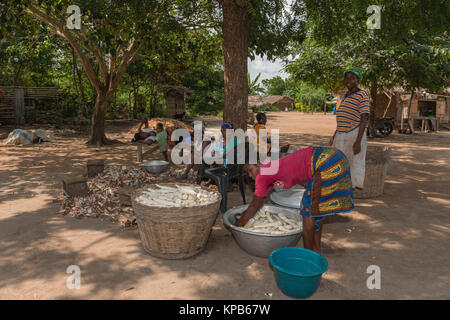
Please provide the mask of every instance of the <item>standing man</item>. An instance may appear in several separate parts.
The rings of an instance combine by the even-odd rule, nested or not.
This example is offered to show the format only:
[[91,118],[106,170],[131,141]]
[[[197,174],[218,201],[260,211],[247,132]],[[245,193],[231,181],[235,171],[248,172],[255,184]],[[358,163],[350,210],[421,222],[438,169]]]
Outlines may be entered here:
[[359,88],[359,83],[362,78],[362,70],[358,68],[350,68],[344,72],[344,82],[348,90],[345,94],[343,101],[337,108],[336,112],[337,128],[330,142],[330,145],[344,152],[350,164],[350,169],[352,181],[352,185],[357,188],[362,189],[364,185],[365,171],[365,162],[367,146],[366,128],[370,111],[369,96],[367,92]]

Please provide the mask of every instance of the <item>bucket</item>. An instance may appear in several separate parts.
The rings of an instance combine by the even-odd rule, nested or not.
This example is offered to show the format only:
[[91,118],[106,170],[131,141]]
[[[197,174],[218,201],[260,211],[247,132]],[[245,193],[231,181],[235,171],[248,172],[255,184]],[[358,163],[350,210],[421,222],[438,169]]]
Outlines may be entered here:
[[269,261],[273,268],[276,281],[278,286],[283,293],[291,298],[302,299],[310,297],[318,288],[323,273],[327,271],[328,267],[328,262],[323,256],[311,250],[295,247],[287,247],[274,250],[269,257]]

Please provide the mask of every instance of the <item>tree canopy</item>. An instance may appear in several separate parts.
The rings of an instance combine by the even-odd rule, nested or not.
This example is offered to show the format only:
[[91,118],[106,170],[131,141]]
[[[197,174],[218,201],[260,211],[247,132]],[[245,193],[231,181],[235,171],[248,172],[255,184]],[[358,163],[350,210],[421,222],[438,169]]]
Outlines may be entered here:
[[[376,99],[376,93],[380,90],[402,87],[409,91],[419,87],[433,91],[440,90],[448,84],[449,74],[448,18],[448,10],[444,10],[445,5],[444,1],[438,1],[433,5],[426,1],[335,1],[335,5],[318,5],[312,1],[304,1],[310,33],[307,40],[300,46],[292,46],[292,53],[297,58],[287,63],[287,70],[299,81],[305,81],[311,84],[329,89],[343,87],[343,73],[347,67],[356,66],[364,68],[362,84],[371,89],[373,104],[371,111],[370,126],[373,134]],[[366,25],[367,16],[366,9],[370,4],[379,4],[381,9],[381,29],[368,29]]]

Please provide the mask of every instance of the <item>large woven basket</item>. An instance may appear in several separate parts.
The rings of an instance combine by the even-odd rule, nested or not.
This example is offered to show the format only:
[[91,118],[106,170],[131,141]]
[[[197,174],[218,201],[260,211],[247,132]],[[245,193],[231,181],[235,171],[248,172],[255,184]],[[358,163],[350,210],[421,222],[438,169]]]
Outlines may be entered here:
[[390,161],[390,148],[386,146],[368,146],[367,150],[366,159],[365,177],[363,190],[357,189],[355,190],[354,195],[355,198],[371,198],[379,196],[383,194],[384,184],[387,173],[388,166]]
[[[190,257],[195,255],[202,251],[205,247],[216,219],[218,215],[221,197],[218,193],[218,200],[214,203],[208,205],[192,207],[152,207],[141,204],[135,201],[136,197],[153,185],[149,185],[144,188],[138,189],[132,196],[132,203],[136,217],[137,222],[140,235],[144,248],[148,253],[159,258],[172,259],[181,259]],[[174,187],[175,183],[166,183],[161,185]],[[190,185],[183,183],[177,183],[179,185]]]

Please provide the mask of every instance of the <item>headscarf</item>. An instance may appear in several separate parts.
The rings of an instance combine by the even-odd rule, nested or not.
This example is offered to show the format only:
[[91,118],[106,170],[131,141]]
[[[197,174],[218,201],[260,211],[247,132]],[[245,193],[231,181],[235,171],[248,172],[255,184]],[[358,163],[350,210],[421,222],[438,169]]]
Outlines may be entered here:
[[350,72],[357,76],[360,81],[362,80],[363,69],[361,69],[363,68],[354,67],[347,69],[344,73],[344,78],[345,76],[348,72]]
[[230,122],[226,122],[221,125],[221,129],[234,129],[234,124]]

